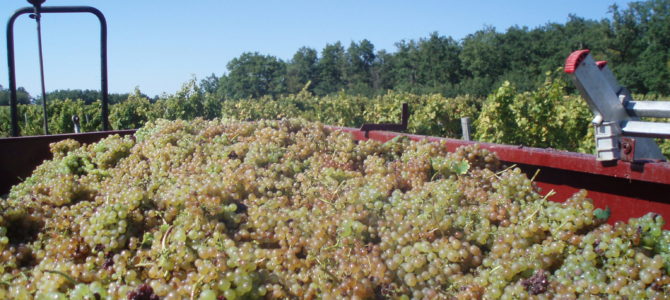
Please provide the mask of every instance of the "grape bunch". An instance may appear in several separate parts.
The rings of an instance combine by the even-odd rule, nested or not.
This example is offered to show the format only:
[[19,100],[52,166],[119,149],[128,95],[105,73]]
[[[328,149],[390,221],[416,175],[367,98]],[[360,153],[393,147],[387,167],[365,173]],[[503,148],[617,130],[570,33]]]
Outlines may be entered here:
[[131,137],[112,136],[87,146],[68,139],[52,145],[53,159],[43,162],[28,179],[14,187],[6,198],[0,199],[0,298],[5,299],[363,299],[446,299],[593,298],[664,299],[670,295],[670,232],[663,230],[664,219],[652,213],[625,223],[607,224],[584,190],[561,203],[551,201],[551,193],[542,194],[529,177],[516,168],[503,166],[495,154],[473,144],[447,153],[445,145],[400,137],[386,142],[354,140],[349,134],[299,119],[247,122],[228,120],[198,121],[158,121],[148,124]]

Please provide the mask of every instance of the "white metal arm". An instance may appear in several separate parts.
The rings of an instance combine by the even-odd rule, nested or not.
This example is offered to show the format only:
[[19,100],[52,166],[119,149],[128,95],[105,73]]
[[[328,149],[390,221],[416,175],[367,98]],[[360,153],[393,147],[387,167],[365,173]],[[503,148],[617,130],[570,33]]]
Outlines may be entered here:
[[[640,121],[639,117],[670,117],[670,102],[654,101],[655,102],[633,101],[628,90],[624,87],[619,85],[606,62],[596,62],[587,50],[580,50],[572,53],[566,61],[565,72],[572,75],[573,81],[595,115],[593,122],[596,134],[596,155],[598,160],[605,161],[622,159],[622,149],[630,152],[632,146],[631,160],[666,160],[653,138],[661,137],[666,138],[670,137],[670,124]],[[625,137],[637,137],[634,139],[622,139]]]

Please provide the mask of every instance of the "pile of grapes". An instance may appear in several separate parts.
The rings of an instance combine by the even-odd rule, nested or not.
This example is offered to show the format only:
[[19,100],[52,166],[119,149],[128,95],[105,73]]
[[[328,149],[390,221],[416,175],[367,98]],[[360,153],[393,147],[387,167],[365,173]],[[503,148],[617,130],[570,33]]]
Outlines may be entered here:
[[494,154],[472,145],[447,154],[444,145],[398,138],[385,143],[374,141],[356,141],[348,134],[301,120],[239,122],[226,120],[160,121],[140,129],[133,137],[112,136],[87,146],[68,139],[52,145],[53,159],[45,162],[0,201],[0,299],[254,299],[258,298],[355,299],[442,299],[593,298],[606,297],[636,299],[667,298],[670,294],[670,232],[662,230],[664,220],[654,213],[616,225],[606,225],[607,211],[595,209],[584,191],[562,203],[550,202],[518,168],[502,166]]

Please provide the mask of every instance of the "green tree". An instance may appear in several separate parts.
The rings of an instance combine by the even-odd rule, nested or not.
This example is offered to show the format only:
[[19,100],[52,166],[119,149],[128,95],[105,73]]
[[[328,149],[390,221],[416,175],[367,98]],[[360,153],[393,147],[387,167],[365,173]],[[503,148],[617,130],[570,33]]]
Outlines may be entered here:
[[296,52],[291,60],[287,65],[287,88],[289,93],[299,93],[307,83],[311,81],[310,90],[315,86],[319,84],[318,75],[318,55],[316,50],[308,47],[302,47]]
[[393,69],[394,87],[402,91],[415,91],[419,83],[419,67],[418,46],[416,42],[412,40],[408,41],[403,40],[395,44],[397,50],[392,61]]
[[621,10],[615,4],[611,8],[612,19],[610,29],[611,37],[608,41],[609,51],[613,64],[617,67],[612,69],[622,84],[637,93],[648,94],[646,93],[665,94],[670,93],[670,68],[667,63],[670,59],[670,19],[670,0],[650,0],[649,1],[629,3],[626,9]]
[[202,92],[205,93],[216,94],[219,89],[220,83],[220,78],[218,77],[213,73],[211,75],[206,77],[200,81],[200,87]]
[[[101,101],[101,94],[99,90],[93,90],[85,89],[87,90],[75,89],[66,89],[64,90],[57,90],[47,93],[47,101],[58,100],[64,100],[68,99],[75,100],[82,100],[86,105],[93,103],[97,101]],[[130,95],[129,93],[108,93],[108,98],[109,104],[114,104],[122,102],[126,100]],[[41,104],[41,95],[36,100],[36,104]],[[143,94],[142,97],[149,97]]]
[[315,93],[319,95],[324,95],[336,92],[345,87],[346,83],[345,81],[346,63],[345,51],[341,43],[339,41],[334,44],[327,44],[322,51],[322,54],[318,64],[319,79],[318,83],[315,87]]
[[493,27],[487,27],[465,37],[463,41],[463,48],[460,54],[464,69],[472,76],[481,78],[488,77],[496,78],[504,73],[508,66],[508,61],[506,61],[504,56],[500,49],[502,42],[502,34],[498,33]]
[[420,40],[418,47],[418,81],[425,91],[430,92],[445,92],[443,88],[459,83],[463,75],[462,63],[459,57],[461,50],[461,46],[451,37],[440,36],[437,32],[433,32],[427,39]]
[[640,73],[644,80],[649,91],[658,94],[666,95],[670,94],[670,69],[668,65],[670,61],[670,1],[656,0],[652,0],[645,3],[644,7],[645,13],[640,13],[643,15],[642,22],[647,31],[644,39],[647,43],[645,48],[640,55]]
[[372,70],[375,59],[374,46],[369,40],[365,39],[358,43],[352,41],[346,52],[346,64],[345,79],[348,91],[359,94],[370,94],[372,86]]
[[256,52],[246,52],[239,57],[232,60],[226,65],[229,72],[225,82],[225,96],[236,99],[251,97],[257,98],[266,95],[275,96],[286,92],[286,85],[285,81],[286,73],[286,64],[282,61],[273,56],[267,55],[262,55]]
[[394,88],[394,70],[393,63],[394,55],[382,49],[376,53],[372,68],[371,75],[372,86],[373,90],[379,94]]
[[[56,90],[47,93],[47,101],[58,100],[64,100],[68,99],[73,100],[82,100],[85,104],[89,104],[99,100],[101,96],[99,91],[86,89],[87,90],[75,89],[66,89],[64,90]],[[41,103],[41,94],[38,98],[38,102]]]
[[[17,103],[20,104],[30,104],[31,95],[22,87],[18,87],[17,90]],[[10,93],[9,89],[4,89],[2,85],[0,85],[0,106],[8,106],[9,104]]]

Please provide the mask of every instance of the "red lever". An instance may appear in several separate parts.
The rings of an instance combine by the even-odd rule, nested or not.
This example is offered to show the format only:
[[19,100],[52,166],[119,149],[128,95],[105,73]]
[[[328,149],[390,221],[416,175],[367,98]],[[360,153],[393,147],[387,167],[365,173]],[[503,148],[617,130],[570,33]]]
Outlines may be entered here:
[[607,61],[597,61],[596,64],[599,69],[603,69],[607,64]]
[[591,51],[587,49],[583,49],[583,50],[574,51],[574,52],[570,54],[566,60],[564,71],[569,74],[570,74],[574,73],[579,65],[583,60],[590,52]]

